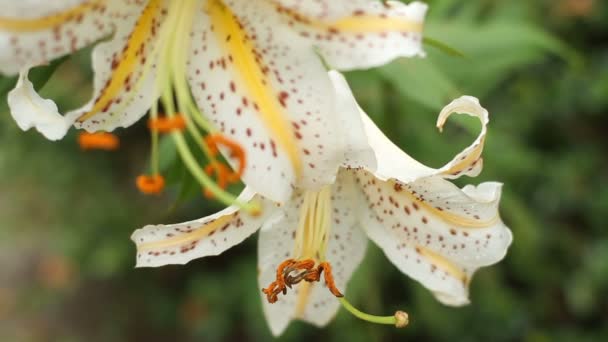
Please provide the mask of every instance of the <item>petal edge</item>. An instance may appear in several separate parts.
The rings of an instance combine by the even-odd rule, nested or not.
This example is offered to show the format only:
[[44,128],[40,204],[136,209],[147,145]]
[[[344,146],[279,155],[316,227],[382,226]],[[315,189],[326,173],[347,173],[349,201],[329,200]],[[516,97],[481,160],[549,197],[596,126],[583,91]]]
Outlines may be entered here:
[[42,98],[35,90],[32,83],[28,78],[28,74],[29,68],[25,68],[20,72],[17,83],[14,89],[9,92],[8,97],[8,103],[12,117],[23,131],[34,128],[45,136],[48,140],[59,140],[63,138],[76,118],[75,117],[63,116],[59,113],[57,106],[52,100]]

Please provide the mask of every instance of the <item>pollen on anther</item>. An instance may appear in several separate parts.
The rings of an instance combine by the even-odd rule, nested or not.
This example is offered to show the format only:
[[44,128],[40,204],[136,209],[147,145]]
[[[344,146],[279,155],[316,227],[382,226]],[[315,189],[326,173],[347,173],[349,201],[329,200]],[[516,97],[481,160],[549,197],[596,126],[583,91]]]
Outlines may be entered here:
[[105,150],[115,150],[119,148],[120,142],[118,137],[110,133],[105,132],[89,133],[84,132],[79,134],[78,139],[78,143],[80,147],[84,150],[90,150],[94,149]]
[[152,119],[148,122],[148,128],[153,131],[161,133],[168,133],[177,130],[183,130],[186,126],[186,121],[183,116],[176,116],[174,117],[163,117]]
[[136,180],[136,184],[138,188],[142,193],[150,195],[153,194],[160,194],[164,188],[165,184],[164,176],[158,175],[151,175],[153,176],[145,175],[139,175]]

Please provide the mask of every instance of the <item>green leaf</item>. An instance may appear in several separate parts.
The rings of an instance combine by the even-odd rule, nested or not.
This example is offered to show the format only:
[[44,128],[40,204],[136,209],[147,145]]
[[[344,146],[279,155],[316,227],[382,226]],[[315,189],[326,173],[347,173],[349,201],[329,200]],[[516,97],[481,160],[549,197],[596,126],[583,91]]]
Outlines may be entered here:
[[483,24],[455,22],[444,22],[439,25],[430,23],[426,28],[428,34],[440,38],[450,46],[454,46],[465,55],[467,59],[459,59],[432,51],[428,51],[428,56],[447,77],[460,85],[463,90],[481,97],[489,91],[494,89],[508,77],[512,71],[541,61],[551,54],[562,57],[573,66],[580,64],[580,59],[574,51],[558,40],[541,30],[529,24],[499,21]]
[[434,111],[443,107],[451,97],[455,97],[459,92],[455,84],[439,69],[434,64],[432,60],[428,59],[423,59],[414,58],[410,59],[401,59],[382,67],[377,70],[383,77],[394,85],[402,95],[415,102],[425,107]]
[[49,80],[58,67],[69,58],[66,56],[53,60],[49,65],[36,67],[31,70],[30,71],[28,76],[30,80],[33,84],[35,89],[38,90],[44,86]]
[[3,77],[1,78],[0,79],[0,96],[2,96],[2,100],[0,102],[4,101],[8,92],[15,86],[16,82],[16,77]]
[[423,43],[427,45],[435,48],[443,52],[448,55],[455,57],[465,57],[465,55],[460,51],[438,40],[425,36],[423,39]]

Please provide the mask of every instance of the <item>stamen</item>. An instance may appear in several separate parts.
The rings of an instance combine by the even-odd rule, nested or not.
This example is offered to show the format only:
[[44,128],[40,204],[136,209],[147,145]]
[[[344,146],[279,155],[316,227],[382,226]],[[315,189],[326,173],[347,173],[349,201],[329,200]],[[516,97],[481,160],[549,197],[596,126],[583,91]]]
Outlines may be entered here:
[[84,150],[90,150],[94,149],[105,150],[109,151],[118,149],[120,144],[119,138],[111,133],[103,132],[91,133],[81,132],[78,137],[78,143],[80,147]]
[[[151,138],[151,166],[152,174],[160,174],[160,166],[159,143],[159,132],[155,130],[150,130]],[[158,104],[154,104],[151,109],[150,114],[151,119],[153,120],[157,119],[158,115]]]
[[171,117],[161,117],[148,120],[148,128],[153,131],[161,133],[168,133],[174,131],[178,131],[182,130],[186,128],[186,121],[184,117],[180,115],[178,115]]
[[285,272],[288,268],[290,270],[288,273],[295,269],[293,266],[297,261],[294,259],[288,259],[281,263],[277,269],[276,274],[276,281],[270,284],[267,289],[262,289],[262,292],[267,295],[267,300],[271,303],[275,303],[278,299],[278,295],[281,291],[285,295],[287,291],[285,279]]
[[[169,133],[180,157],[186,168],[204,189],[206,194],[227,205],[236,205],[251,215],[261,215],[261,205],[256,201],[244,202],[225,190],[228,184],[239,181],[246,167],[244,150],[237,144],[221,136],[211,138],[216,151],[212,153],[199,129],[211,133],[216,129],[204,119],[190,92],[186,67],[188,63],[188,51],[190,51],[191,37],[190,32],[193,27],[200,0],[183,0],[181,1],[164,1],[165,7],[162,11],[165,15],[152,53],[159,58],[151,59],[144,66],[144,71],[151,69],[153,60],[156,67],[156,86],[155,93],[163,107],[166,116],[159,119],[157,105],[153,106],[150,115],[149,127],[152,135],[152,175],[159,175],[158,156],[158,134]],[[237,172],[233,172],[228,166],[220,164],[216,157],[218,143],[230,149],[231,155],[239,162]],[[205,168],[201,167],[198,154],[191,150],[186,134],[193,138],[211,165]],[[217,182],[211,177],[215,173]]]
[[236,174],[236,176],[240,179],[243,174],[245,170],[246,164],[246,154],[244,150],[240,144],[219,133],[211,134],[205,137],[205,142],[209,148],[211,154],[214,158],[219,152],[218,145],[222,145],[230,150],[230,156],[238,160],[238,168]]
[[142,193],[150,195],[155,194],[160,194],[164,188],[165,182],[164,178],[160,175],[156,174],[151,176],[146,175],[142,175],[138,176],[136,180],[136,184],[138,188]]
[[[215,173],[217,181],[217,186],[224,190],[226,189],[229,184],[238,182],[239,178],[237,177],[235,180],[234,174],[227,166],[219,162],[215,161],[205,167],[205,173],[210,176],[211,176]],[[204,192],[205,197],[212,199],[214,196],[213,192],[206,188]]]
[[[286,287],[285,286],[285,282],[283,274],[284,274],[284,270],[288,267],[292,266],[296,261],[293,259],[289,259],[281,263],[277,269],[276,276],[276,286],[282,288]],[[285,289],[284,294],[286,294],[286,290]]]
[[[283,262],[277,267],[276,280],[267,287],[261,290],[267,297],[268,302],[272,304],[278,301],[278,295],[281,293],[286,294],[288,289],[302,281],[311,282],[316,282],[320,281],[321,275],[324,273],[325,282],[330,292],[337,297],[344,308],[352,314],[357,317],[372,323],[394,325],[398,328],[402,328],[408,325],[409,321],[409,317],[407,313],[399,310],[392,316],[376,316],[365,313],[355,308],[344,296],[337,288],[333,277],[331,265],[327,262],[322,262],[315,268],[315,261],[311,259],[302,260],[288,259]],[[291,274],[299,271],[299,273]]]
[[205,189],[209,189],[213,194],[214,198],[228,205],[237,205],[251,215],[256,216],[261,214],[261,208],[259,202],[252,202],[246,203],[239,200],[225,191],[216,184],[209,177],[200,167],[196,159],[189,149],[184,136],[179,132],[171,132],[172,136],[182,160],[187,168],[194,177]]
[[[319,282],[322,274],[325,271],[325,281],[328,288],[332,294],[337,297],[343,297],[342,293],[336,288],[329,262],[321,262],[318,267],[314,268],[315,261],[311,259],[297,261],[294,259],[288,259],[280,264],[277,269],[276,280],[266,288],[261,290],[267,297],[268,303],[275,303],[278,299],[280,293],[286,294],[287,289],[303,281],[310,282]],[[291,275],[293,273],[301,270],[301,272]]]
[[335,284],[334,279],[332,274],[332,270],[330,264],[327,262],[322,262],[319,266],[319,276],[324,270],[325,274],[325,280],[328,288],[333,295],[337,297],[342,297],[344,296],[337,288]]

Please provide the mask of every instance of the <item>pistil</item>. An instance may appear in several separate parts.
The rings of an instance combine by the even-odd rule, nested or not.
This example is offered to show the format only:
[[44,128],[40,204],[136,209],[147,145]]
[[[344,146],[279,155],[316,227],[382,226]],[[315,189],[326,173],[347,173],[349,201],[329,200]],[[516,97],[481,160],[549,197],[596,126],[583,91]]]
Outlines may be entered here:
[[372,323],[396,325],[399,329],[408,325],[408,315],[402,311],[397,311],[393,316],[377,316],[362,312],[356,308],[348,301],[337,287],[334,280],[331,265],[325,258],[328,240],[331,228],[332,201],[330,185],[316,191],[308,191],[303,194],[303,200],[300,210],[299,222],[296,232],[294,255],[298,258],[286,259],[277,268],[275,281],[261,291],[266,295],[267,301],[272,304],[278,301],[281,293],[285,295],[288,289],[302,282],[312,283],[320,281],[322,275],[329,291],[336,297],[347,311],[357,317]]
[[409,315],[405,312],[400,310],[396,311],[394,315],[390,316],[377,316],[366,313],[363,312],[354,307],[351,303],[347,301],[345,297],[339,298],[341,304],[348,312],[361,319],[369,322],[379,324],[394,325],[398,328],[402,328],[406,327],[409,323]]
[[261,290],[266,296],[268,302],[272,304],[277,302],[281,293],[285,295],[289,289],[303,281],[311,283],[320,281],[322,275],[324,275],[325,282],[328,289],[340,302],[343,307],[350,313],[356,317],[371,323],[393,325],[398,328],[403,328],[409,324],[409,317],[407,313],[400,310],[391,316],[378,316],[369,314],[361,311],[353,306],[344,296],[340,290],[336,287],[332,272],[331,265],[327,262],[322,262],[315,268],[315,261],[311,259],[301,260],[287,259],[278,266],[275,281],[270,284],[267,288]]

